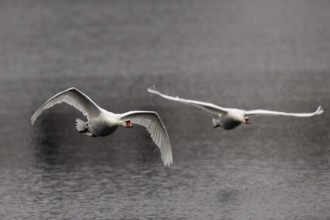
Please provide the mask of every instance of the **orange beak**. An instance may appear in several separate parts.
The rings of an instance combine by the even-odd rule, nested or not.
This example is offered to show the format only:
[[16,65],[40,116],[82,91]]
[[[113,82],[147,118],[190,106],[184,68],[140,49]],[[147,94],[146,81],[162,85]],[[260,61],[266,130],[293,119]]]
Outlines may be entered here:
[[133,127],[133,123],[130,121],[126,121],[126,126],[129,128]]

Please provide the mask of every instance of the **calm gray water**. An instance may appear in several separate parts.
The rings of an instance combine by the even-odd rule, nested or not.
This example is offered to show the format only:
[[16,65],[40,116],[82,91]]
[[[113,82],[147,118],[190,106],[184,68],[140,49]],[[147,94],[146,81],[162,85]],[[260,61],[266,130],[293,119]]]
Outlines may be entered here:
[[[0,121],[0,219],[254,219],[330,219],[330,135],[329,131],[330,37],[330,1],[310,0],[172,1],[18,1],[0,1]],[[42,102],[56,93],[71,86],[81,89],[104,108],[116,112],[135,110],[154,110],[159,112],[168,130],[173,147],[174,164],[168,168],[163,167],[158,150],[143,128],[119,129],[111,136],[103,138],[90,138],[75,131],[75,117],[84,118],[79,112],[69,106],[61,105],[45,112],[32,128],[29,118]],[[259,108],[299,112],[314,111],[321,103],[326,112],[322,116],[304,119],[290,118],[253,118],[251,126],[243,126],[231,131],[213,129],[210,115],[197,109],[163,100],[146,92],[147,87],[156,84],[160,90],[173,95],[212,102],[224,106],[250,109]]]

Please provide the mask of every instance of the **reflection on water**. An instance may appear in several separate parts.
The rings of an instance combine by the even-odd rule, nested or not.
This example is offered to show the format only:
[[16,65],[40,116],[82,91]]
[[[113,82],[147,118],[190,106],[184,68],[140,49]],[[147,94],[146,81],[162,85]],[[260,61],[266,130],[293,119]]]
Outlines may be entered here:
[[[2,126],[0,136],[0,219],[325,219],[330,216],[329,141],[328,123],[329,95],[329,51],[324,49],[328,44],[328,3],[304,0],[280,1],[211,1],[207,3],[182,1],[150,2],[103,1],[97,4],[81,0],[53,4],[42,1],[36,3],[4,1],[0,2],[0,24],[5,26],[0,31],[1,48],[0,61],[0,117]],[[125,129],[120,127],[111,137],[91,138],[76,132],[75,119],[84,117],[70,106],[60,105],[44,112],[32,128],[29,118],[42,102],[55,93],[72,86],[81,89],[102,107],[114,112],[125,112],[131,110],[155,110],[159,113],[167,128],[173,146],[174,164],[168,168],[163,167],[159,151],[144,128]],[[213,129],[210,115],[197,109],[166,101],[147,93],[146,89],[153,84],[166,93],[199,100],[211,101],[222,106],[246,108],[265,108],[290,111],[311,111],[321,103],[327,113],[319,117],[302,119],[290,118],[253,118],[251,126],[241,126],[229,132],[219,129]]]

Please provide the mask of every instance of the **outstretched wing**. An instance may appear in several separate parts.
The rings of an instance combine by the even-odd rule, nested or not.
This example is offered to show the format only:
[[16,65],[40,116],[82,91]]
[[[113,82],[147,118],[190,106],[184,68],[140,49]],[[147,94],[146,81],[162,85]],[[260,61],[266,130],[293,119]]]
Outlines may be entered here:
[[153,87],[148,88],[148,92],[158,95],[166,99],[182,103],[195,106],[206,111],[210,112],[214,114],[223,114],[227,113],[229,109],[218,106],[211,103],[204,102],[192,100],[184,99],[163,94],[158,91],[155,86],[151,86]]
[[123,113],[121,116],[121,120],[130,120],[133,124],[137,124],[142,126],[146,128],[150,134],[152,139],[159,148],[161,153],[161,157],[163,162],[165,166],[169,166],[173,161],[171,146],[168,134],[166,129],[159,116],[156,112],[150,111],[129,111],[131,112]]
[[63,91],[55,95],[49,99],[39,107],[33,115],[32,114],[31,120],[32,126],[36,120],[43,111],[44,110],[52,107],[57,104],[64,102],[74,107],[83,113],[88,118],[92,117],[93,116],[97,116],[100,112],[100,108],[86,95],[77,89],[75,88],[70,88],[68,89]]
[[245,116],[285,116],[302,117],[311,117],[313,116],[322,114],[324,112],[322,107],[320,105],[315,112],[309,113],[291,113],[275,111],[263,110],[253,110],[247,111],[245,112]]

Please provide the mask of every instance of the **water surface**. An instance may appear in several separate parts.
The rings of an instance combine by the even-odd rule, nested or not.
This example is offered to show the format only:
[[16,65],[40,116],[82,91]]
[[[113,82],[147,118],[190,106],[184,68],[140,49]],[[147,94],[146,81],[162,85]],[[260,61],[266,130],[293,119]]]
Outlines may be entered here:
[[[2,105],[0,109],[1,128],[0,139],[0,219],[327,219],[330,215],[330,179],[329,114],[330,52],[329,3],[325,1],[292,0],[288,1],[253,0],[245,1],[124,1],[18,1],[1,1],[0,6],[0,98]],[[87,94],[102,107],[114,112],[123,112],[131,110],[154,110],[159,113],[167,128],[173,145],[174,163],[170,168],[163,167],[158,150],[144,128],[119,129],[111,136],[103,138],[90,138],[75,131],[75,118],[85,118],[70,106],[61,105],[44,112],[32,128],[29,118],[42,102],[54,94],[74,85]],[[224,106],[250,109],[261,108],[289,111],[314,111],[321,103],[326,111],[322,116],[304,119],[290,118],[253,118],[251,126],[243,126],[231,131],[213,129],[210,115],[197,109],[164,100],[146,92],[147,87],[156,84],[160,90],[173,95],[212,102]]]

